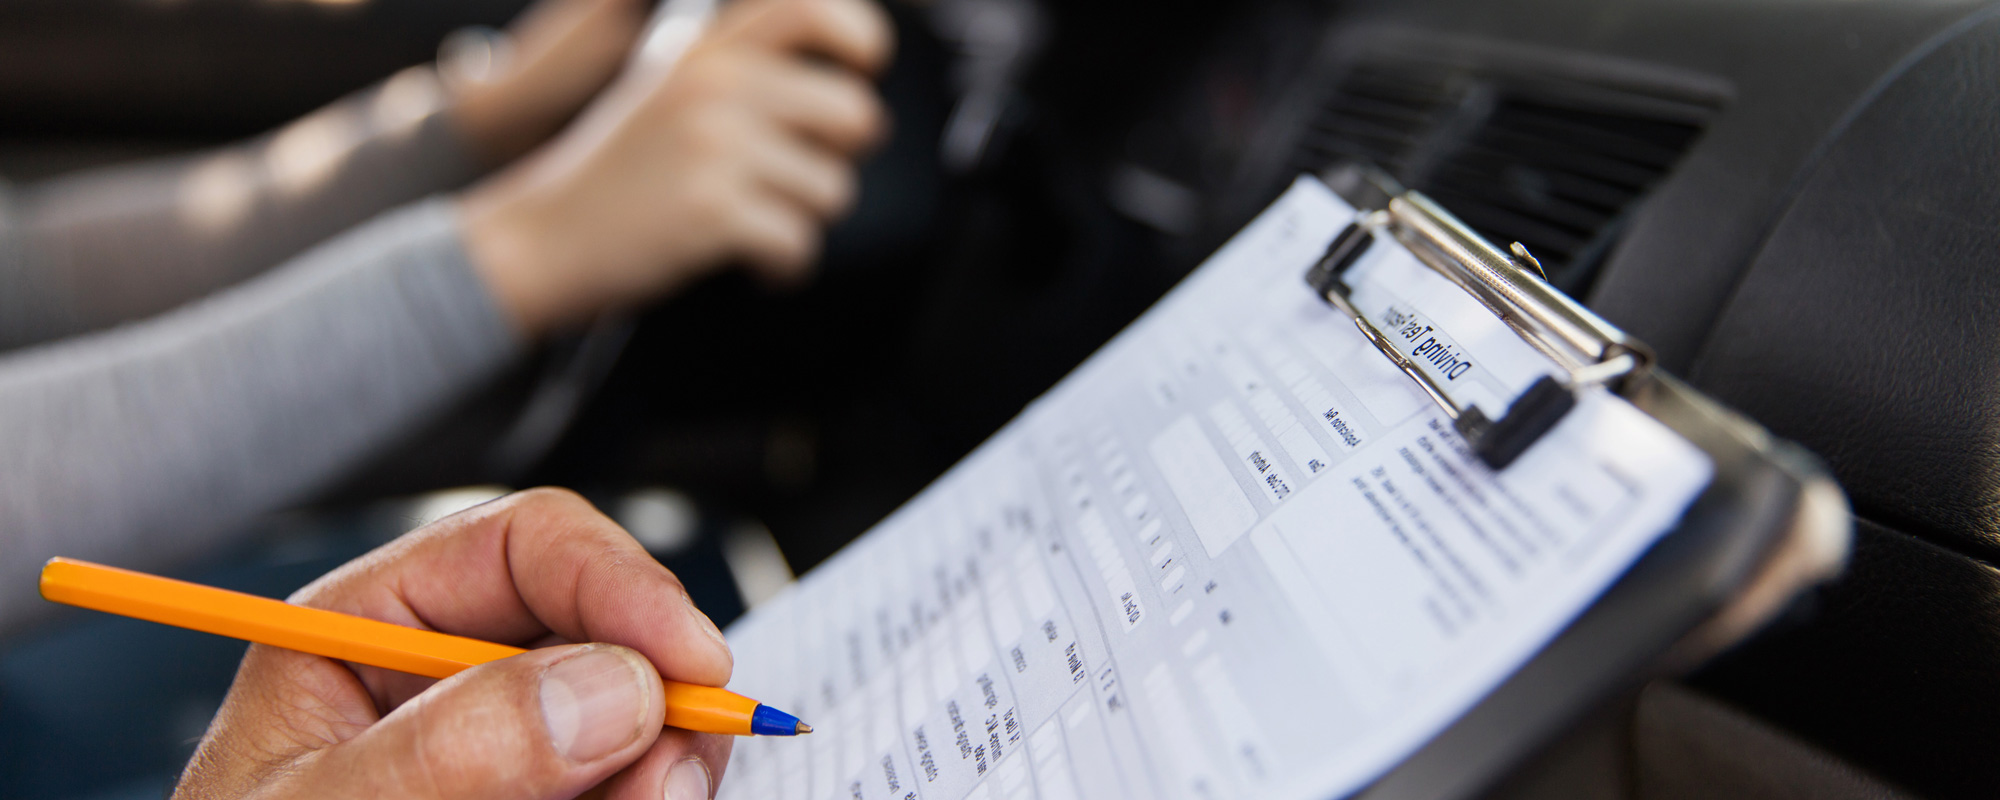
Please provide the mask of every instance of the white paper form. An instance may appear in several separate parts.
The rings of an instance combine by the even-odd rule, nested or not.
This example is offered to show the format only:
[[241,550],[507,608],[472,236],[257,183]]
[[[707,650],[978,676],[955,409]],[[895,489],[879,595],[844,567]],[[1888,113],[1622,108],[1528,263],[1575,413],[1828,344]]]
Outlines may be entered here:
[[[1712,476],[1704,454],[1615,396],[1595,391],[1508,470],[1497,475],[1474,458],[1425,395],[1303,284],[1303,274],[1355,212],[1317,181],[1305,178],[1142,318],[904,508],[729,630],[738,668],[730,688],[798,714],[818,729],[810,737],[739,739],[720,797],[801,800],[1067,800],[1071,798],[1333,798],[1367,785],[1457,718],[1549,641],[1665,531]],[[1371,316],[1400,311],[1429,329],[1407,343],[1438,355],[1431,366],[1484,403],[1501,403],[1541,373],[1527,344],[1479,326],[1458,300],[1431,293],[1413,257],[1384,240],[1356,268],[1356,299]]]

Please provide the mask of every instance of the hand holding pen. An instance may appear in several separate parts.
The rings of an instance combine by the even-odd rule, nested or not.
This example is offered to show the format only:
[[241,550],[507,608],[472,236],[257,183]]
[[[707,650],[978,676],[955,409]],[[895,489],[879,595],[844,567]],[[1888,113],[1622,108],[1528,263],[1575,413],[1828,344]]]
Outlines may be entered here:
[[732,658],[719,632],[692,604],[678,580],[619,527],[575,494],[536,489],[496,500],[413,532],[311,584],[291,598],[298,605],[537,649],[467,669],[442,681],[264,645],[251,646],[224,703],[182,780],[177,798],[320,796],[517,799],[569,798],[597,786],[607,798],[708,799],[728,760],[732,737],[662,727],[669,709],[665,680],[720,687],[729,679]]

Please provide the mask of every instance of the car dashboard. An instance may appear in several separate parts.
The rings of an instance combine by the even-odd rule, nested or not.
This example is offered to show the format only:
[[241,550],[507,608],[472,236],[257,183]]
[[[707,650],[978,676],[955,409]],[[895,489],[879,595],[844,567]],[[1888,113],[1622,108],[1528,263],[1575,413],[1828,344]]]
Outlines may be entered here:
[[[427,431],[408,452],[470,454],[333,497],[475,483],[683,487],[707,505],[767,523],[795,568],[809,568],[920,489],[1144,310],[1302,173],[1365,162],[1435,199],[1493,242],[1523,244],[1555,284],[1655,350],[1661,367],[1826,460],[1852,501],[1856,540],[1846,573],[1725,654],[1628,693],[1491,791],[1494,796],[2000,796],[2000,340],[2000,4],[1983,0],[1507,0],[934,0],[891,3],[901,50],[882,87],[897,124],[894,140],[866,166],[856,215],[831,232],[817,282],[781,297],[745,281],[714,281],[644,316],[556,442],[525,468],[494,476],[465,432]],[[116,0],[27,0],[0,14],[1,173],[18,180],[114,156],[151,154],[253,134],[429,56],[441,35],[463,24],[503,25],[522,0],[131,4]],[[452,414],[502,431],[555,359],[498,383],[500,412]]]
[[[1993,796],[2000,780],[1988,754],[2000,740],[1990,676],[1996,667],[1996,429],[1994,323],[2000,310],[1995,181],[2000,140],[2000,24],[1990,3],[1396,0],[1329,5],[1266,3],[1240,14],[1178,94],[1138,117],[1134,136],[1109,159],[1108,204],[1143,222],[1146,203],[1119,202],[1120,171],[1157,175],[1199,201],[1200,224],[1154,233],[1198,253],[1250,215],[1294,175],[1354,160],[1375,165],[1438,201],[1495,242],[1522,242],[1545,266],[1551,281],[1657,350],[1662,366],[1827,460],[1854,503],[1857,544],[1848,572],[1763,633],[1675,683],[1849,769],[1926,797]],[[1696,733],[1671,768],[1660,766],[1661,718],[1642,704],[1622,741],[1624,787],[1677,786],[1658,774],[1704,770],[1688,753],[1730,740],[1717,732]],[[1215,120],[1254,118],[1233,136],[1220,135]],[[1773,759],[1761,794],[1785,784]]]

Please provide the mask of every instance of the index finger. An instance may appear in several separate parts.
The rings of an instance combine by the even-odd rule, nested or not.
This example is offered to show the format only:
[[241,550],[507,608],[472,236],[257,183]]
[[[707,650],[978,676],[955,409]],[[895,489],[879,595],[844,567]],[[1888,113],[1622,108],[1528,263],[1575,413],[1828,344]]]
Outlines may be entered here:
[[[421,628],[524,646],[551,633],[572,642],[595,641],[627,646],[645,655],[664,678],[713,686],[727,684],[733,659],[719,631],[693,604],[678,579],[651,557],[628,533],[577,495],[563,490],[537,489],[513,494],[428,525],[318,580],[295,595],[293,602]],[[368,682],[380,701],[384,688],[379,676]]]
[[754,43],[781,50],[808,53],[824,57],[842,66],[873,76],[885,68],[893,50],[893,29],[885,12],[868,0],[747,0],[725,7],[710,35],[717,42],[740,41]]

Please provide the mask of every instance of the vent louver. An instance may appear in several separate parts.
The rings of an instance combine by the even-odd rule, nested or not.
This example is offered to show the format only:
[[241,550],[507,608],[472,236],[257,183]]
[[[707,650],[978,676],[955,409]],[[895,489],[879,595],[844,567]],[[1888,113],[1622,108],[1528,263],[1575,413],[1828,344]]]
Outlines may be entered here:
[[1355,68],[1323,104],[1303,142],[1302,151],[1306,163],[1294,165],[1304,170],[1315,170],[1342,160],[1361,160],[1400,175],[1420,148],[1422,136],[1441,127],[1453,114],[1462,92],[1445,82],[1417,74],[1364,66]]
[[1574,294],[1583,293],[1633,205],[1674,166],[1699,133],[1708,109],[1627,96],[1595,86],[1583,91],[1499,76],[1395,64],[1363,64],[1350,69],[1321,104],[1296,153],[1294,168],[1314,171],[1344,160],[1360,160],[1383,167],[1409,187],[1425,192],[1496,243],[1522,242],[1538,255],[1556,285]]

